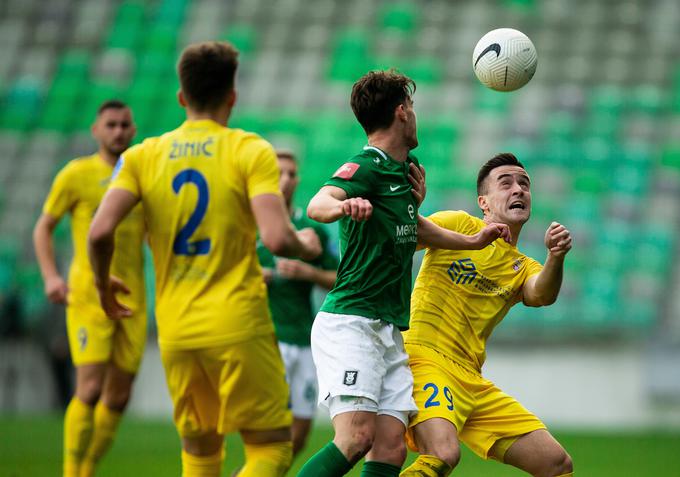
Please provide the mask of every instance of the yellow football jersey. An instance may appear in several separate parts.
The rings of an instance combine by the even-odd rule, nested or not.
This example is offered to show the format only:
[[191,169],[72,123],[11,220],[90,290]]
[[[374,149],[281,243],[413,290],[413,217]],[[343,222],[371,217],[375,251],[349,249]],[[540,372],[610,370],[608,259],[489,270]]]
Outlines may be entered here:
[[[59,219],[67,213],[71,214],[71,230],[74,253],[69,272],[68,282],[69,290],[68,299],[69,307],[77,307],[81,305],[94,305],[99,309],[99,300],[94,284],[94,278],[87,252],[87,236],[92,219],[110,182],[114,168],[102,159],[98,154],[71,160],[56,176],[43,207],[43,213]],[[143,255],[144,225],[141,207],[136,207],[121,225],[116,234],[117,247],[111,264],[111,274],[121,278],[131,290],[131,294],[120,297],[121,301],[130,307],[135,314],[146,313],[143,268]]]
[[256,253],[256,224],[249,200],[261,194],[279,194],[279,169],[274,151],[271,145],[255,134],[224,127],[210,120],[185,121],[181,127],[158,137],[148,139],[124,153],[121,167],[110,187],[128,190],[140,199],[143,205],[156,274],[156,315],[160,345],[166,349],[192,349],[228,344],[274,332],[267,305],[266,291]]
[[[485,349],[487,338],[513,305],[522,299],[521,288],[528,278],[542,270],[542,264],[524,255],[515,247],[499,239],[482,250],[452,250],[427,249],[412,293],[410,328],[404,335],[406,343],[428,346],[479,373],[486,357]],[[443,211],[430,216],[430,220],[440,226],[467,235],[477,234],[485,225],[483,221],[462,211]]]

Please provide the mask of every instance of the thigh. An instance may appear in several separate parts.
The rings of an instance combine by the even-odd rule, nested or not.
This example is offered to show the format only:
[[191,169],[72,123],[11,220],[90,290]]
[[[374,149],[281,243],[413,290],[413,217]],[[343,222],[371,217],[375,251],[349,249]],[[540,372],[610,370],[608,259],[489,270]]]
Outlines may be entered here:
[[146,314],[142,312],[134,315],[128,319],[121,320],[116,323],[116,327],[113,337],[113,346],[111,360],[119,369],[135,374],[138,370],[141,362],[146,342],[147,330],[147,321]]
[[166,376],[166,380],[170,396],[173,403],[173,419],[181,438],[193,438],[215,432],[218,427],[218,419],[220,412],[220,400],[216,384],[220,377],[220,368],[215,366],[205,366],[205,356],[201,356],[206,350],[167,350],[161,349],[161,356]]
[[307,419],[312,419],[315,414],[317,406],[318,389],[316,371],[313,361],[310,347],[301,347],[297,346],[297,358],[294,365],[287,369],[287,377],[290,388],[290,394],[291,408],[294,418]]
[[92,364],[105,363],[110,360],[112,349],[112,338],[116,324],[107,318],[99,306],[88,304],[76,304],[67,306],[66,314],[67,330],[73,364],[77,367]]
[[271,334],[224,347],[219,356],[222,366],[218,384],[220,403],[220,412],[218,430],[221,434],[242,430],[263,431],[290,427],[293,418],[289,409],[289,389],[285,379],[285,371],[275,337]]
[[477,454],[486,459],[496,456],[489,450],[499,441],[523,435],[539,429],[545,429],[545,425],[532,413],[525,408],[515,399],[501,390],[488,380],[484,380],[484,388],[477,391],[476,405],[474,411],[469,418],[460,434],[460,439]]
[[384,359],[384,350],[378,333],[385,323],[380,321],[352,315],[345,315],[320,312],[315,319],[312,330],[312,352],[317,371],[320,404],[327,406],[330,399],[339,396],[350,396],[366,398],[378,403],[386,370]]
[[561,474],[568,470],[563,467],[569,459],[565,450],[553,436],[545,429],[540,429],[518,437],[512,443],[504,453],[501,445],[494,445],[491,451],[496,459],[525,471],[533,475],[555,475],[554,471]]
[[410,365],[414,381],[413,394],[418,410],[417,415],[411,418],[407,435],[407,442],[410,448],[414,450],[418,448],[413,428],[420,424],[435,419],[449,422],[454,429],[459,430],[463,428],[475,405],[474,397],[470,392],[470,388],[474,387],[475,376],[426,347],[414,345],[410,345],[406,348],[410,356]]
[[412,372],[409,366],[409,358],[404,348],[404,344],[400,331],[395,327],[391,325],[385,331],[384,341],[387,345],[384,359],[386,370],[379,401],[379,415],[385,414],[396,418],[402,422],[403,426],[408,426],[410,415],[415,414],[418,409],[413,397],[413,387],[414,381]]

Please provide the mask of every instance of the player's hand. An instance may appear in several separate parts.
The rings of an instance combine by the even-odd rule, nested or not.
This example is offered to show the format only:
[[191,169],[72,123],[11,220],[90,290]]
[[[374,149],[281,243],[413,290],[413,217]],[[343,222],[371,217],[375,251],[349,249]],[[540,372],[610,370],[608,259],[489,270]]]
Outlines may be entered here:
[[310,265],[301,261],[282,258],[277,259],[276,269],[277,273],[282,277],[293,280],[311,281],[314,270],[314,268]]
[[342,201],[342,208],[344,216],[349,216],[354,220],[359,222],[368,220],[372,216],[373,206],[368,200],[357,197],[349,198]]
[[265,284],[270,284],[274,277],[274,269],[270,268],[262,268],[263,279],[264,279]]
[[303,250],[300,254],[300,258],[304,260],[311,260],[317,257],[321,254],[322,250],[320,239],[314,230],[308,227],[300,230],[296,232],[299,240],[303,246]]
[[111,276],[107,284],[103,287],[97,287],[101,305],[107,316],[111,319],[115,320],[127,318],[132,315],[131,309],[119,302],[116,297],[116,293],[122,293],[126,295],[130,294],[129,288],[125,285],[123,281],[116,277]]
[[499,238],[501,238],[510,244],[512,238],[510,230],[507,224],[497,223],[489,223],[482,230],[473,236],[473,244],[478,249],[482,249],[484,248]]
[[552,222],[546,232],[544,240],[546,248],[547,248],[550,254],[556,257],[563,257],[568,253],[572,246],[572,238],[569,230],[557,222]]
[[61,276],[57,275],[46,280],[44,288],[45,294],[51,303],[56,304],[67,305],[68,286]]
[[417,167],[412,162],[409,166],[409,176],[408,178],[412,186],[411,192],[415,197],[417,202],[417,206],[420,207],[425,198],[426,194],[425,169],[421,166]]

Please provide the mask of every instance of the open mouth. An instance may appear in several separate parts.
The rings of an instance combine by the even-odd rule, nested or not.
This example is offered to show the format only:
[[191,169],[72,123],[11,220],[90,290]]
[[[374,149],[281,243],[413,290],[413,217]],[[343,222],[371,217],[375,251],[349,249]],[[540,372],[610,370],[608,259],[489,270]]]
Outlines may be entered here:
[[518,201],[512,203],[509,208],[512,210],[516,209],[525,210],[526,207],[525,207],[524,203]]

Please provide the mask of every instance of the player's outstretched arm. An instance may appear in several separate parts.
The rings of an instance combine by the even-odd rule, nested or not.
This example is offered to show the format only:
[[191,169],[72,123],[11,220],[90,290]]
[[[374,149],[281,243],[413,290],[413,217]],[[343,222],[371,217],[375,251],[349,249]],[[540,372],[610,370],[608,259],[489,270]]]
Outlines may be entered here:
[[261,241],[274,255],[286,257],[299,257],[306,260],[315,259],[322,251],[320,240],[313,230],[307,229],[296,232],[291,223],[281,196],[274,194],[262,194],[251,198],[251,207],[256,220]]
[[311,200],[308,206],[307,211],[309,218],[322,223],[331,223],[345,216],[349,216],[356,221],[363,221],[367,220],[371,217],[373,208],[371,203],[367,200],[359,197],[347,198],[347,194],[343,189],[333,186],[323,186]]
[[42,214],[37,221],[33,231],[33,240],[35,253],[44,283],[44,287],[45,293],[49,301],[56,304],[67,304],[68,287],[58,270],[56,264],[53,241],[53,232],[59,221],[59,220],[48,214]]
[[118,319],[131,316],[131,310],[117,301],[115,294],[118,292],[129,293],[128,289],[118,278],[108,276],[115,245],[115,231],[117,227],[138,202],[139,200],[135,195],[124,189],[114,188],[108,190],[99,206],[91,224],[88,236],[88,252],[95,280],[95,285],[99,294],[102,307],[109,318]]
[[502,238],[509,242],[511,239],[509,228],[506,224],[495,223],[487,224],[481,231],[474,235],[466,235],[441,227],[420,215],[418,217],[418,248],[426,248],[456,250],[477,250],[482,249],[497,239]]
[[572,247],[572,239],[569,231],[562,225],[554,221],[546,231],[545,238],[545,244],[548,251],[548,255],[544,266],[541,272],[529,278],[523,287],[523,301],[525,305],[537,307],[553,304],[557,299],[561,286],[563,275],[563,270],[564,260],[566,255]]
[[288,279],[295,280],[307,281],[329,290],[333,287],[338,273],[334,270],[326,270],[307,263],[296,260],[278,259],[276,265],[276,272],[281,276]]

